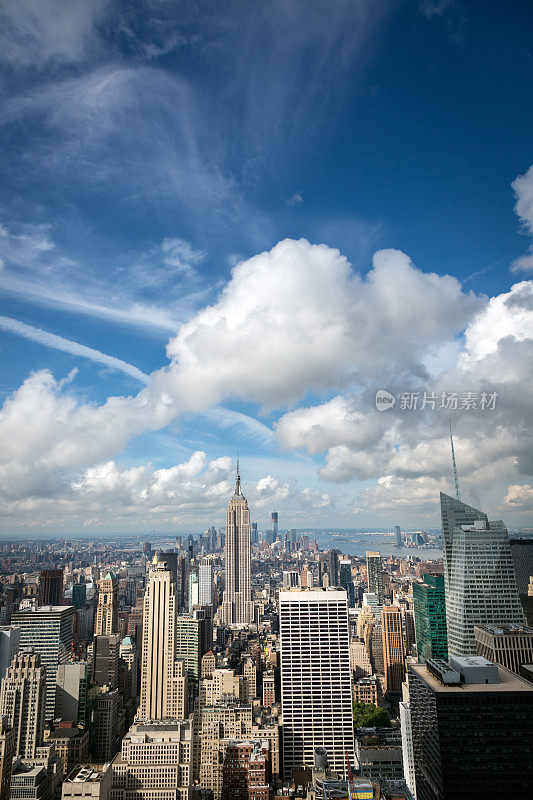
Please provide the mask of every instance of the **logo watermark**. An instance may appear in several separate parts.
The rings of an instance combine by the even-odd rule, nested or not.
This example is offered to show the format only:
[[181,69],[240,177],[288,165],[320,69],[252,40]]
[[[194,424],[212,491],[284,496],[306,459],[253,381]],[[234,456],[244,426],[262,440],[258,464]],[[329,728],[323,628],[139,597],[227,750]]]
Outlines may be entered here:
[[377,410],[386,411],[393,408],[398,398],[398,409],[403,410],[441,410],[452,411],[456,410],[469,411],[488,411],[495,410],[498,397],[498,393],[476,392],[469,391],[461,392],[401,392],[398,397],[383,388],[376,391],[375,402]]

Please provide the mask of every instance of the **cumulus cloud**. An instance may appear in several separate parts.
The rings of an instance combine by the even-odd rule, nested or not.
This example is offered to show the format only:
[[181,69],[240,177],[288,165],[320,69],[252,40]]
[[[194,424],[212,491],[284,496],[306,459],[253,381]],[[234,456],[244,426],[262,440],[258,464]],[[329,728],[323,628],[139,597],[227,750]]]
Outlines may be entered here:
[[527,483],[523,485],[513,485],[509,486],[508,490],[503,502],[503,506],[509,508],[517,508],[524,511],[533,511],[533,487]]
[[[515,210],[522,224],[525,233],[533,234],[533,165],[531,165],[526,173],[517,177],[512,183],[512,187],[515,193],[516,201]],[[533,271],[533,245],[530,245],[528,253],[522,256],[513,262],[512,267],[512,272],[529,271]]]

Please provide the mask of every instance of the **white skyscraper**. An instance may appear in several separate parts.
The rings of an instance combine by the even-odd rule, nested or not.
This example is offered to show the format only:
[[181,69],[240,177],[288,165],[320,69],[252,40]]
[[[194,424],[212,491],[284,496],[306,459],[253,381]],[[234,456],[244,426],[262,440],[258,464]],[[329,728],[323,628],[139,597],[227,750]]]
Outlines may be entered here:
[[199,605],[213,605],[213,596],[214,592],[213,581],[213,565],[211,560],[207,558],[203,558],[199,566]]
[[313,766],[315,747],[326,747],[330,768],[343,773],[345,766],[345,752],[353,760],[354,748],[347,592],[343,590],[292,590],[279,592],[281,676],[283,727],[283,754],[285,777],[289,779],[294,768],[302,764]]
[[241,492],[238,462],[235,491],[229,502],[227,516],[225,551],[225,588],[222,609],[222,621],[226,624],[250,624],[253,620],[253,607],[251,589],[251,556],[250,533],[250,514],[247,502]]
[[516,623],[523,624],[524,620],[510,548],[508,532],[502,521],[489,522],[486,514],[456,499],[441,493],[441,502],[448,651],[449,656],[476,655],[474,625]]

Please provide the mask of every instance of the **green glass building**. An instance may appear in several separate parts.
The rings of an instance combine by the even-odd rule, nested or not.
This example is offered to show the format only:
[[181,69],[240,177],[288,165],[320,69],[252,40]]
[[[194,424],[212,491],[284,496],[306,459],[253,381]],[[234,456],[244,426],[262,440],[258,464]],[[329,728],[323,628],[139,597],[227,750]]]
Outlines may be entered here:
[[413,583],[414,608],[417,652],[419,661],[429,658],[441,658],[446,660],[448,656],[444,576],[442,575],[424,574],[422,583]]

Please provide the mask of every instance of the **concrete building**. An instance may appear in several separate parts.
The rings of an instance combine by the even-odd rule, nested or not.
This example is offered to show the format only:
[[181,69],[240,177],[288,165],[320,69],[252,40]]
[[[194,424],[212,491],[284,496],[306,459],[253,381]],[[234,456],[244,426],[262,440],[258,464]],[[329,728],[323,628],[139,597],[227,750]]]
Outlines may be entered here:
[[[203,656],[207,651],[210,645],[210,625],[203,609],[195,609],[191,616],[178,616],[175,625],[175,657],[183,661],[187,679],[189,708],[193,708],[195,699],[199,693],[199,683],[201,672],[201,661]],[[176,718],[180,717],[176,714]]]
[[212,650],[210,650],[202,656],[201,663],[201,679],[211,678],[216,667],[216,658]]
[[176,591],[171,572],[164,563],[160,563],[156,553],[150,569],[149,580],[144,600],[142,657],[141,668],[141,692],[138,718],[144,720],[184,719],[187,712],[187,678],[182,662],[176,659]]
[[533,664],[533,629],[524,625],[480,625],[474,627],[474,632],[477,655],[482,656],[494,663],[501,665],[515,673],[520,675],[520,667],[525,664]]
[[352,641],[350,644],[350,653],[351,667],[355,678],[372,675],[373,671],[367,649],[364,643],[360,641]]
[[42,666],[40,655],[28,649],[16,654],[3,679],[0,692],[0,716],[7,718],[8,725],[15,730],[15,754],[24,758],[33,758],[42,741],[45,720],[46,686],[46,669]]
[[519,596],[507,530],[502,521],[489,522],[486,514],[453,498],[441,493],[441,509],[443,542],[448,651],[449,655],[474,655],[475,651],[474,625],[499,624],[523,624],[524,618]]
[[39,579],[38,602],[38,606],[61,606],[63,598],[63,569],[46,569],[41,571]]
[[202,708],[200,715],[200,727],[201,761],[199,777],[201,788],[212,791],[214,800],[220,800],[222,790],[223,768],[223,740],[248,738],[252,731],[252,710],[250,705],[241,705],[238,701],[232,702],[228,700],[215,705]]
[[55,748],[55,753],[62,761],[63,778],[66,778],[74,768],[78,767],[89,760],[89,730],[85,730],[66,722],[51,726],[46,726],[44,732],[44,741],[48,743],[53,743]]
[[71,721],[75,724],[87,728],[89,724],[89,694],[91,669],[88,661],[80,661],[71,663],[59,664],[56,677],[56,687],[55,718]]
[[359,730],[355,745],[356,762],[359,767],[361,777],[372,781],[393,780],[403,779],[403,761],[400,730],[388,728],[368,728]]
[[191,721],[176,720],[138,722],[132,726],[122,741],[121,751],[115,758],[112,765],[113,781],[110,800],[192,800],[192,766],[193,732]]
[[92,678],[94,683],[99,687],[107,686],[113,689],[118,688],[118,680],[120,649],[120,637],[117,633],[108,635],[99,635],[95,636],[92,644]]
[[26,764],[20,757],[15,759],[13,763],[9,794],[10,800],[50,800],[52,794],[50,777],[45,766],[41,765],[35,765]]
[[376,595],[378,599],[378,605],[382,606],[384,601],[383,580],[383,569],[381,556],[379,552],[367,551],[366,554],[368,592]]
[[300,574],[296,571],[283,571],[282,578],[282,584],[283,588],[287,588],[298,587],[300,584]]
[[216,704],[226,697],[232,697],[241,702],[245,703],[247,699],[247,686],[244,676],[236,675],[233,670],[227,669],[214,669],[211,678],[202,679],[200,683],[200,692],[199,696],[200,704],[200,708]]
[[121,697],[117,689],[109,689],[97,693],[93,700],[93,720],[91,728],[91,750],[93,763],[102,763],[112,761],[120,746],[120,740],[123,734],[121,713],[122,707]]
[[284,729],[283,744],[284,776],[290,779],[293,769],[303,764],[313,765],[315,748],[321,746],[327,749],[331,766],[335,771],[344,769],[346,752],[351,759],[354,753],[347,593],[343,590],[303,590],[279,591],[281,676],[281,697]]
[[533,728],[533,685],[501,667],[497,667],[475,657],[453,658],[451,665],[437,660],[428,660],[425,665],[413,664],[408,665],[410,707],[415,767],[417,800],[473,800],[480,797],[504,796],[518,800],[529,800],[533,783],[533,763],[529,733]]
[[20,648],[26,648],[31,647],[40,657],[41,666],[46,668],[46,705],[45,716],[46,720],[53,719],[55,709],[56,681],[58,665],[66,662],[70,659],[72,646],[74,606],[44,606],[34,609],[16,612],[13,616],[12,622],[20,627]]
[[[137,684],[137,671],[138,667],[137,646],[130,636],[126,636],[120,643],[119,652],[119,661],[123,663],[129,677],[129,686],[131,696],[134,700],[137,696],[138,687]],[[119,684],[120,682],[120,663],[119,664]]]
[[198,572],[199,584],[199,598],[198,602],[200,606],[207,605],[214,606],[214,578],[213,563],[211,559],[207,558],[203,558],[200,563]]
[[70,773],[62,785],[62,800],[108,800],[111,791],[112,779],[112,770],[110,764],[105,764],[100,767],[89,765],[83,765],[76,768]]
[[226,625],[239,624],[251,624],[254,620],[251,587],[251,554],[250,531],[250,514],[247,502],[241,491],[239,470],[237,464],[237,471],[235,491],[229,502],[227,515],[225,551],[225,587],[222,606],[222,620]]
[[269,793],[270,772],[269,765],[269,742],[236,741],[230,740],[225,745],[224,758],[222,772],[222,787],[221,796],[222,800],[269,800]]
[[118,633],[118,584],[116,576],[112,572],[108,572],[100,582],[99,586],[98,599],[95,622],[95,636],[103,635],[108,636]]
[[0,627],[0,680],[3,678],[14,657],[20,648],[20,627],[13,625],[4,625]]
[[421,583],[413,583],[413,596],[416,636],[417,654],[420,661],[430,658],[441,658],[446,660],[448,656],[445,595],[444,575],[437,575],[425,574]]
[[353,685],[353,696],[354,702],[377,705],[379,684],[377,678],[374,676],[366,676],[355,681]]
[[403,642],[401,610],[395,606],[387,606],[383,608],[381,618],[383,645],[383,650],[385,685],[386,692],[396,694],[401,693],[401,686],[405,677],[405,656]]
[[10,785],[13,759],[16,753],[16,730],[10,725],[8,717],[5,714],[0,717],[0,800],[9,800]]
[[273,671],[268,671],[263,674],[262,689],[263,708],[270,708],[275,705],[276,701],[275,688],[275,676]]
[[251,703],[257,696],[257,670],[254,662],[252,658],[249,657],[245,659],[243,667],[243,673],[246,683],[245,689],[246,695],[246,702]]

